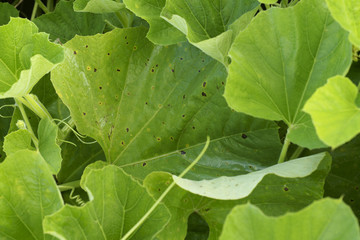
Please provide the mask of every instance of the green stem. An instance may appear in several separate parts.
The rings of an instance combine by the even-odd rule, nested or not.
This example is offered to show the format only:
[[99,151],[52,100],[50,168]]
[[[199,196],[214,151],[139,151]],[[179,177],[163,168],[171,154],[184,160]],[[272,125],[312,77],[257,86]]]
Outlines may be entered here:
[[28,94],[23,97],[18,99],[27,107],[32,111],[38,116],[42,119],[47,118],[48,118],[51,120],[52,118],[50,114],[45,107],[38,99],[35,95],[32,94]]
[[62,192],[74,189],[75,188],[81,187],[80,186],[80,180],[76,181],[70,182],[64,184],[58,185],[58,189]]
[[302,147],[298,146],[297,148],[293,153],[290,158],[290,160],[298,158],[303,151],[305,149]]
[[32,129],[31,125],[28,118],[24,108],[21,102],[20,100],[19,102],[19,98],[15,98],[15,101],[17,105],[18,106],[26,125],[26,128],[29,132],[31,136],[33,142],[36,148],[37,150],[38,148],[38,140]]
[[287,153],[287,151],[291,142],[288,139],[288,133],[287,133],[285,138],[283,146],[279,157],[278,164],[283,163],[285,160]]
[[281,1],[281,5],[284,9],[285,8],[288,6],[288,0],[283,0]]
[[38,5],[44,12],[45,13],[49,13],[50,12],[46,6],[45,6],[41,0],[35,0]]
[[299,1],[300,0],[292,0],[294,1],[290,2],[289,6],[293,6],[297,4]]
[[[129,238],[137,229],[137,228],[141,226],[144,222],[150,215],[165,197],[176,184],[174,181],[173,181],[157,200],[155,203],[139,221],[122,237],[121,240],[125,240]],[[196,159],[177,177],[181,178],[190,170],[193,168],[202,157],[206,151],[210,143],[210,138],[208,135],[206,143],[203,149]]]
[[47,0],[47,9],[48,7],[49,11],[53,11],[54,9],[54,7],[53,0]]
[[38,4],[39,3],[35,2],[32,13],[31,17],[31,21],[35,19],[34,18],[36,17],[36,15],[38,8]]

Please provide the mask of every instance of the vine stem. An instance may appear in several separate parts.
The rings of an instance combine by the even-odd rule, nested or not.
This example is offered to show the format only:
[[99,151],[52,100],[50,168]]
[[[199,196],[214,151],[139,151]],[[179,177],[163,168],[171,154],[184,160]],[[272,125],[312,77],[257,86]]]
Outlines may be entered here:
[[278,163],[279,164],[284,162],[287,154],[287,151],[291,142],[289,141],[288,136],[288,132],[287,132],[284,142],[279,158]]
[[31,17],[31,22],[36,16],[36,15],[38,8],[38,3],[36,2],[35,1],[34,5]]
[[64,184],[58,185],[58,189],[62,192],[74,189],[75,188],[80,187],[80,180],[76,181],[70,182]]
[[28,94],[23,97],[18,98],[19,101],[31,110],[38,116],[42,119],[44,118],[48,118],[51,120],[52,118],[50,114],[47,110],[45,106],[41,103],[35,95],[31,94]]
[[[174,180],[169,186],[161,195],[154,204],[138,222],[121,238],[121,240],[125,240],[129,238],[137,229],[137,228],[141,226],[150,215],[165,197],[176,184]],[[210,138],[211,137],[207,136],[207,140],[205,145],[201,152],[195,160],[177,177],[181,178],[192,168],[193,168],[202,157],[206,151],[210,143]]]
[[290,160],[298,158],[303,151],[305,149],[302,147],[298,146],[297,148],[292,155],[291,154]]
[[45,6],[41,0],[35,0],[38,5],[44,12],[45,13],[49,13],[50,12],[46,6]]
[[15,98],[15,101],[17,105],[18,106],[26,125],[26,128],[29,132],[31,136],[33,142],[36,148],[37,150],[38,148],[38,140],[32,129],[31,125],[28,119],[27,115],[23,106],[21,102],[20,100],[19,102],[19,98]]

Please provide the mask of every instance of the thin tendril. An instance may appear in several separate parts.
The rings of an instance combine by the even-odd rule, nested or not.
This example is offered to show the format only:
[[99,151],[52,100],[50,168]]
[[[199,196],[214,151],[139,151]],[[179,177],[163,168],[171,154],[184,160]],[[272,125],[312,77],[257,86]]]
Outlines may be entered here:
[[66,122],[63,120],[57,119],[53,119],[54,121],[58,121],[58,122],[63,124],[67,126],[74,134],[81,143],[86,144],[93,144],[97,142],[96,140],[91,142],[87,142],[81,139],[82,138],[86,138],[88,137],[79,133]]
[[[16,107],[16,105],[14,104],[11,104],[7,105],[2,105],[0,108],[0,110],[6,107],[11,107],[15,109]],[[5,116],[1,114],[0,113],[0,117],[3,118],[12,118],[12,116]]]

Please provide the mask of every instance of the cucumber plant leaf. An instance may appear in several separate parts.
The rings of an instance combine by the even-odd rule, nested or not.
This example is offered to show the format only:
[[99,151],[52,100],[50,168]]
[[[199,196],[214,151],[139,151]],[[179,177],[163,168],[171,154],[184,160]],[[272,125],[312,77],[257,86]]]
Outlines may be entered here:
[[256,187],[263,179],[267,175],[269,174],[284,178],[303,178],[312,174],[318,167],[321,162],[326,158],[331,158],[329,154],[325,153],[313,155],[307,157],[301,158],[289,161],[279,164],[257,171],[252,172],[244,175],[233,176],[229,177],[225,176],[209,180],[196,181],[178,177],[173,174],[173,179],[178,186],[192,193],[211,198],[225,200],[232,200],[241,199],[249,196]]
[[149,173],[155,170],[168,171],[175,174],[182,172],[201,150],[206,140],[206,135],[210,135],[212,142],[200,165],[197,165],[190,175],[194,178],[204,179],[222,175],[231,175],[243,173],[274,164],[278,158],[281,148],[276,125],[271,122],[260,120],[234,112],[228,107],[222,96],[226,75],[226,69],[220,64],[189,44],[162,47],[154,45],[146,39],[146,29],[141,28],[117,29],[105,34],[87,37],[78,36],[65,44],[66,60],[53,71],[51,79],[58,94],[69,108],[78,130],[82,133],[95,139],[102,146],[108,162],[121,166],[124,170],[137,178],[142,179]]
[[6,154],[8,156],[20,150],[28,149],[30,150],[34,150],[31,146],[31,136],[27,129],[21,129],[16,131],[12,132],[5,136],[3,147],[3,150]]
[[0,25],[3,25],[8,23],[10,19],[10,17],[18,17],[19,15],[19,13],[16,8],[15,8],[11,5],[10,4],[5,2],[6,3],[0,3]]
[[[111,165],[101,167],[97,166],[84,173],[81,183],[81,187],[88,192],[91,201],[80,207],[66,206],[56,213],[45,218],[44,223],[45,232],[57,237],[68,239],[119,239],[128,232],[156,201],[149,196],[144,187],[142,186],[130,176],[125,173],[118,166]],[[164,205],[160,204],[157,208],[147,219],[139,229],[132,235],[130,239],[152,239],[167,223],[170,216],[168,211]]]
[[351,42],[359,48],[360,48],[360,17],[358,13],[360,9],[360,2],[356,0],[326,0],[326,2],[332,15],[336,21],[338,21],[341,26],[345,29],[350,32],[349,38]]
[[[288,211],[296,211],[306,206],[315,200],[322,198],[323,194],[323,188],[325,179],[330,169],[331,159],[329,156],[324,156],[316,171],[304,178],[283,178],[272,174],[265,176],[248,197],[237,200],[220,200],[209,198],[194,194],[176,186],[171,190],[163,202],[169,210],[171,214],[171,218],[169,223],[157,237],[159,239],[171,239],[178,240],[186,238],[187,222],[190,215],[195,212],[201,216],[206,221],[209,226],[209,239],[218,239],[222,229],[225,218],[234,206],[246,203],[249,201],[253,204],[259,207],[268,215],[277,216],[283,214]],[[158,198],[167,187],[172,183],[173,179],[171,174],[163,172],[153,172],[146,177],[144,181],[144,185],[152,196]]]
[[98,14],[89,13],[83,12],[75,12],[73,9],[73,2],[69,1],[65,1],[61,0],[56,6],[55,11],[47,14],[42,15],[32,21],[36,24],[40,31],[45,32],[50,34],[50,38],[52,41],[59,40],[64,43],[71,39],[76,35],[93,35],[98,33],[102,33],[105,27],[105,22],[102,15]]
[[149,24],[150,28],[147,34],[147,38],[151,41],[156,44],[165,45],[169,45],[185,41],[186,39],[185,35],[182,32],[162,18],[161,17],[161,13],[162,9],[165,5],[166,0],[123,0],[124,3],[128,9],[129,9],[137,15],[146,20]]
[[317,89],[316,91],[307,102],[304,107],[304,111],[310,114],[318,135],[322,141],[333,148],[335,148],[349,141],[359,133],[360,133],[360,113],[358,92],[358,88],[348,78],[340,76],[336,76],[329,79],[325,85]]
[[116,12],[124,8],[125,6],[123,3],[115,0],[75,0],[74,5],[74,10],[80,12],[102,13],[105,13]]
[[296,6],[283,9],[277,8],[272,8],[267,11],[259,13],[243,32],[239,33],[229,53],[232,61],[229,67],[229,74],[224,95],[229,105],[237,111],[261,118],[272,120],[283,120],[289,127],[289,140],[303,147],[312,148],[319,148],[325,146],[317,137],[309,115],[302,111],[303,106],[317,88],[323,85],[330,76],[346,74],[350,66],[352,59],[351,45],[347,39],[347,34],[331,16],[328,10],[324,0],[302,0]]
[[336,200],[327,198],[315,202],[301,211],[294,213],[289,213],[283,216],[275,217],[266,216],[259,208],[249,203],[244,205],[236,206],[231,212],[226,219],[220,240],[229,240],[241,239],[254,240],[261,239],[268,240],[275,239],[279,240],[302,239],[310,239],[308,240],[322,239],[337,240],[335,239],[356,240],[360,239],[359,226],[356,218],[349,207],[341,200]]
[[36,25],[28,20],[20,18],[12,18],[8,24],[0,27],[0,98],[20,97],[30,92],[33,86],[47,73],[63,60],[64,56],[61,46],[49,42],[48,37],[45,33],[39,33]]
[[43,233],[43,228],[42,221],[45,216],[52,214],[61,208],[63,204],[62,198],[53,178],[52,174],[42,156],[37,152],[26,150],[20,150],[7,157],[4,162],[0,164],[0,231],[0,238],[5,239],[53,239]]

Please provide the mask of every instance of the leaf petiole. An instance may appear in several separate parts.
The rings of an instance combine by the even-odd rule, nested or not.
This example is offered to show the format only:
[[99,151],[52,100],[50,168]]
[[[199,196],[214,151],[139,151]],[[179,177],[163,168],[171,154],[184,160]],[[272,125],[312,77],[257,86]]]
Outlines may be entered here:
[[35,95],[31,94],[27,94],[22,98],[18,98],[18,100],[32,111],[38,116],[42,119],[47,118],[49,118],[51,121],[52,118],[50,114],[45,107],[38,99]]
[[[129,238],[137,229],[139,227],[140,227],[151,214],[161,202],[170,191],[176,184],[174,180],[157,200],[154,204],[138,222],[121,238],[121,240],[125,240]],[[193,168],[202,157],[205,153],[210,143],[210,138],[211,137],[207,136],[207,140],[205,146],[195,160],[177,177],[181,178],[190,170]]]
[[80,187],[80,180],[76,180],[78,181],[69,182],[64,184],[58,185],[58,189],[62,192],[70,190],[73,190],[75,188]]
[[287,154],[287,151],[291,142],[289,141],[288,136],[288,132],[287,132],[284,142],[279,158],[278,163],[279,164],[284,162]]

